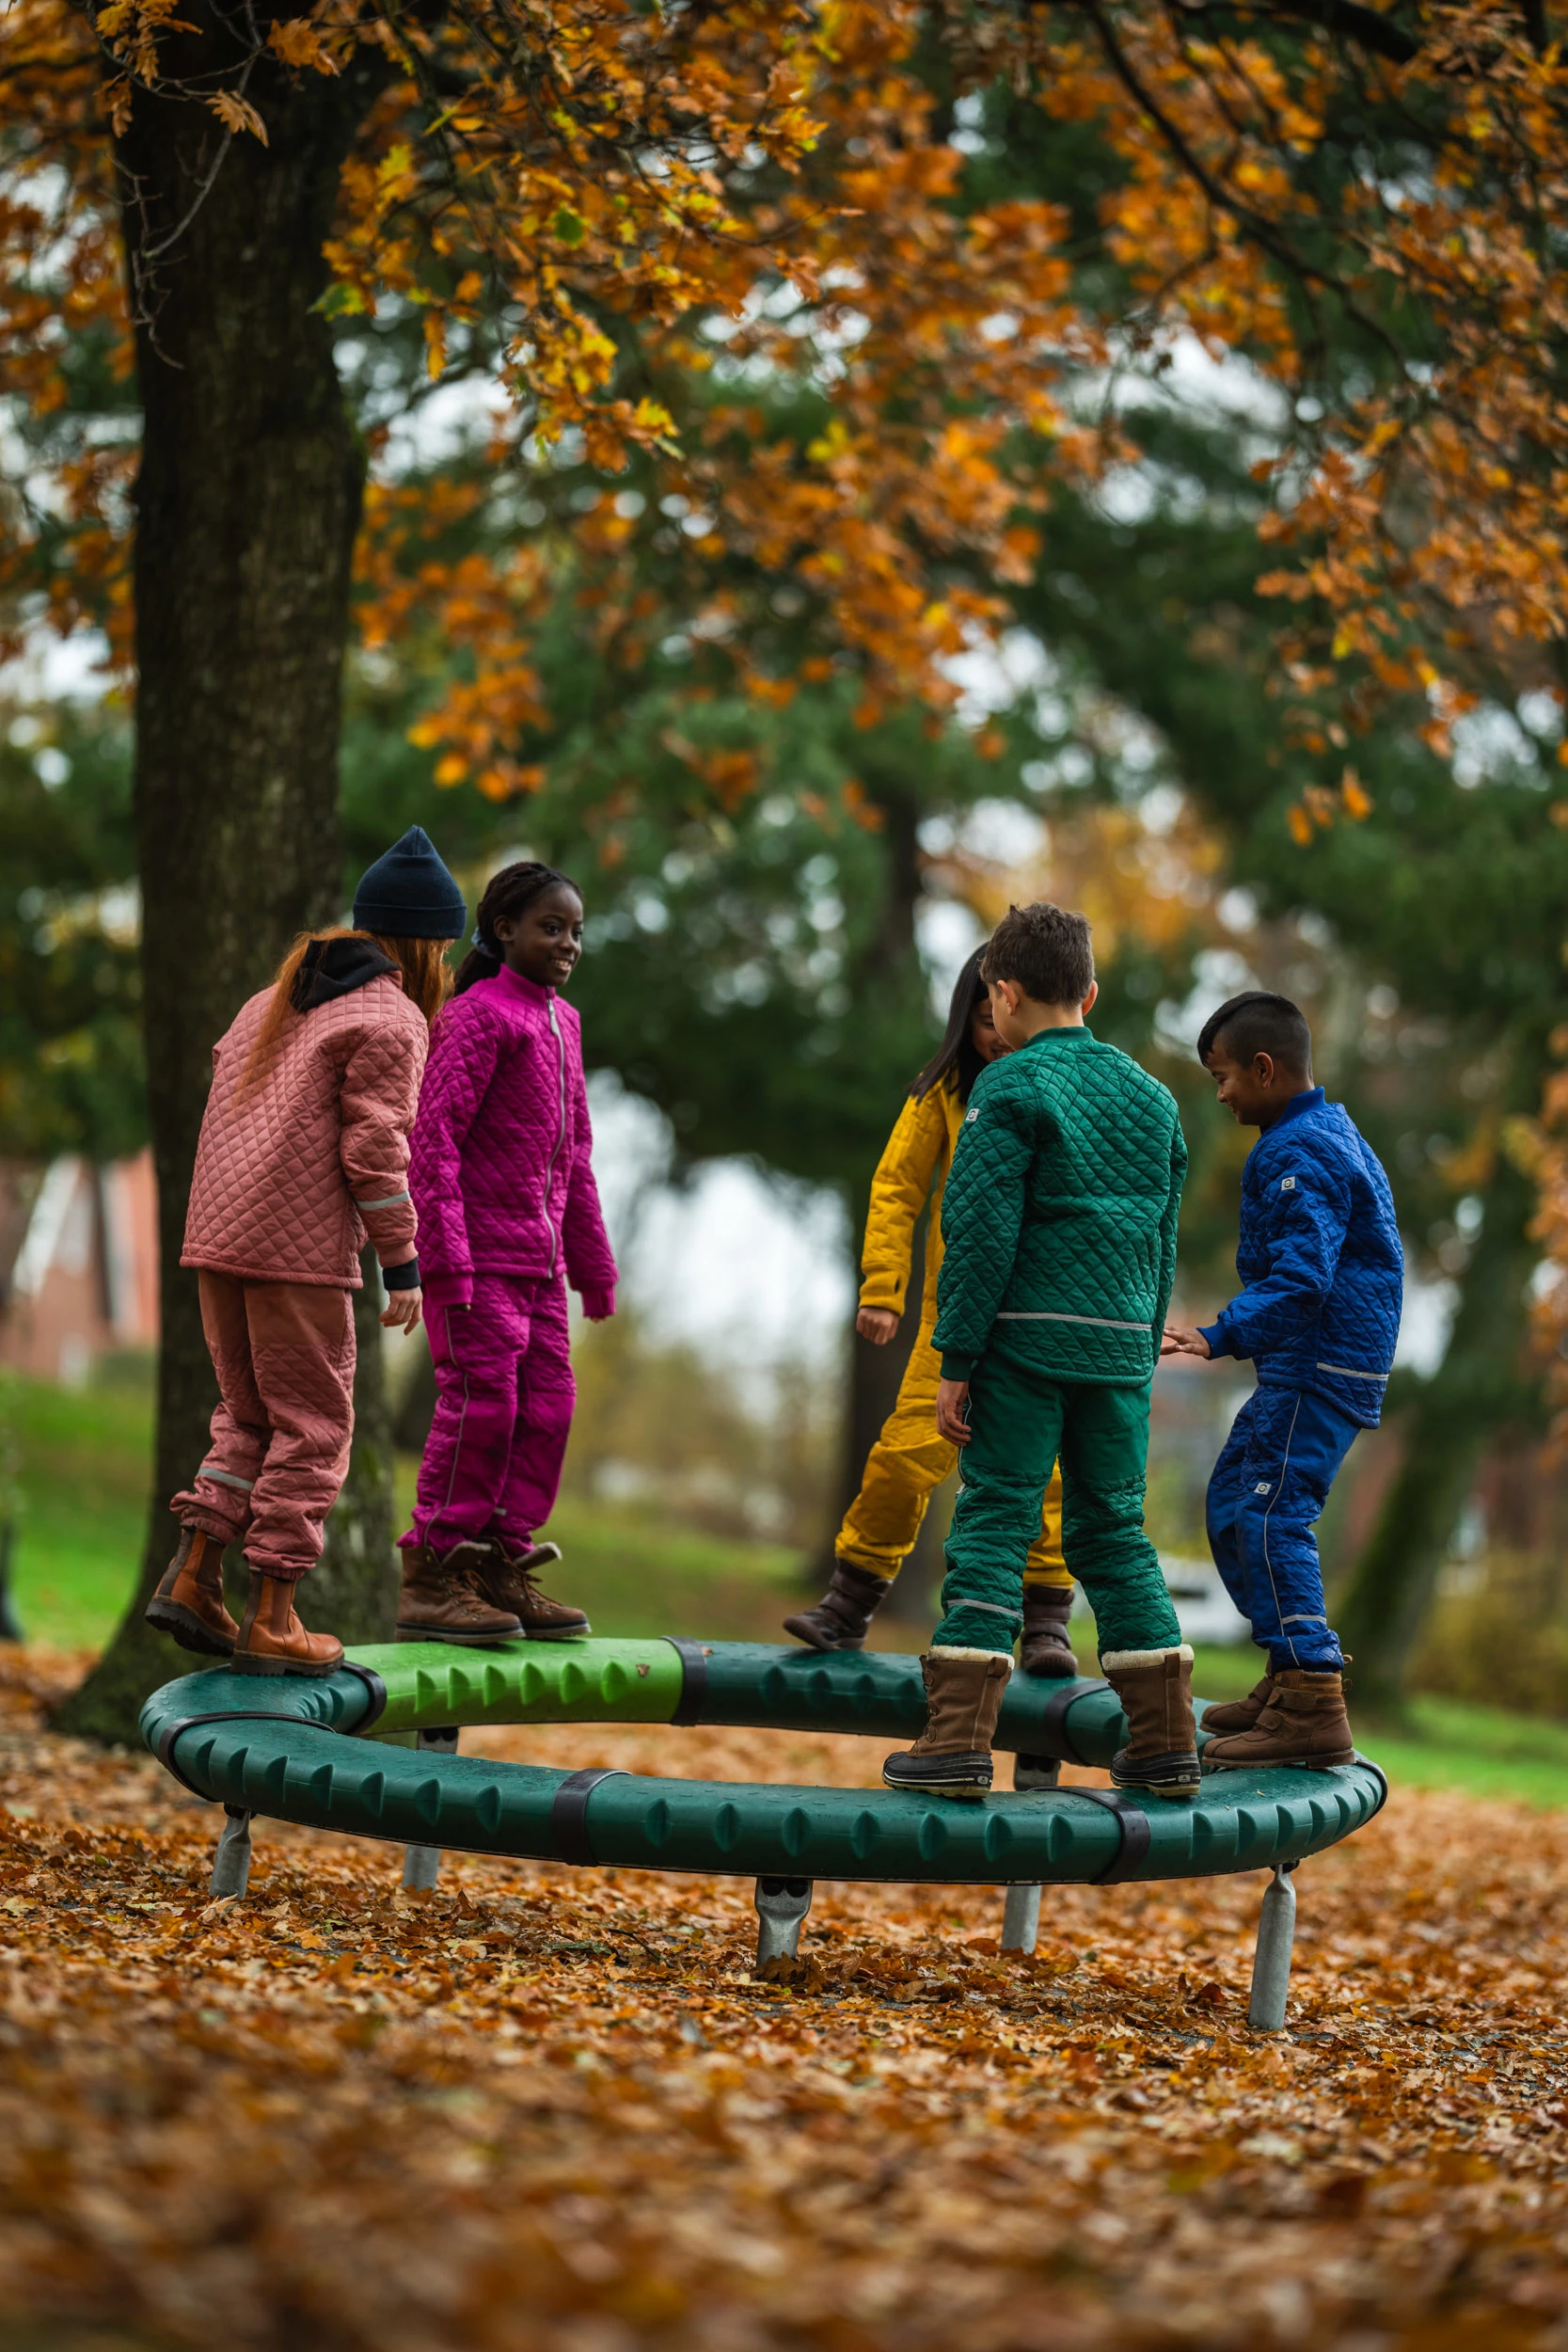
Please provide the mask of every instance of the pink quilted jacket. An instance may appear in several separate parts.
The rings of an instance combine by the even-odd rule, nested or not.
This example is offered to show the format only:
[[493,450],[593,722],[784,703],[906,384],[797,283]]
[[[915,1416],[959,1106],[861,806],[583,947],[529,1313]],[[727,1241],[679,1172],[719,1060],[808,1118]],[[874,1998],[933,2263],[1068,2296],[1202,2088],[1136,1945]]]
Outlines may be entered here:
[[237,1083],[270,1001],[270,988],[251,996],[214,1050],[214,1080],[200,1131],[181,1263],[253,1279],[356,1288],[361,1284],[358,1256],[368,1233],[383,1266],[400,1266],[414,1258],[417,1221],[408,1184],[408,1137],[430,1040],[425,1021],[394,975],[386,974],[291,1021],[269,1073],[236,1102]]
[[578,1015],[550,987],[536,985],[503,967],[446,1006],[435,1025],[430,1057],[412,1136],[410,1184],[420,1218],[421,1271],[436,1298],[467,1304],[476,1273],[546,1279],[562,1265],[592,1315],[610,1312],[616,1274],[590,1161],[592,1137],[582,1064]]

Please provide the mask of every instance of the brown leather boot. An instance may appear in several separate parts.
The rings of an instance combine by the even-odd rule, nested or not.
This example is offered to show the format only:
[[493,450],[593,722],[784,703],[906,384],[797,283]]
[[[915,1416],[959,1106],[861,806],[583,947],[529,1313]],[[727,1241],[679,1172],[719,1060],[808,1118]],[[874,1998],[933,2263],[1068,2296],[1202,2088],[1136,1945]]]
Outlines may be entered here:
[[499,1608],[488,1596],[483,1579],[490,1563],[490,1545],[465,1541],[441,1556],[428,1544],[403,1550],[403,1581],[398,1608],[396,1634],[398,1641],[436,1641],[461,1645],[486,1646],[521,1638],[524,1629],[515,1613]]
[[1020,1663],[1025,1673],[1041,1677],[1069,1677],[1077,1674],[1077,1660],[1069,1645],[1067,1629],[1073,1600],[1072,1587],[1033,1584],[1025,1581],[1022,1589],[1023,1622]]
[[234,1672],[245,1675],[323,1677],[332,1674],[343,1661],[342,1643],[330,1634],[312,1634],[305,1628],[293,1606],[297,1580],[273,1577],[252,1566],[249,1570],[249,1596],[233,1653]]
[[1177,1647],[1101,1654],[1101,1668],[1121,1704],[1129,1724],[1130,1740],[1113,1758],[1110,1769],[1114,1788],[1141,1788],[1165,1798],[1189,1799],[1198,1793],[1200,1778],[1191,1692],[1192,1649],[1185,1643]]
[[1253,1727],[1207,1745],[1204,1756],[1205,1770],[1240,1770],[1287,1766],[1324,1769],[1354,1762],[1354,1743],[1344,1702],[1341,1672],[1311,1673],[1292,1669],[1275,1674],[1269,1698]]
[[843,1559],[835,1559],[828,1591],[820,1602],[785,1619],[783,1629],[800,1642],[822,1651],[862,1648],[872,1618],[891,1588],[891,1581]]
[[178,1548],[144,1613],[147,1624],[169,1636],[185,1650],[200,1655],[230,1658],[233,1653],[239,1629],[224,1603],[221,1568],[224,1546],[203,1531],[182,1526]]
[[1273,1683],[1272,1669],[1255,1686],[1250,1693],[1239,1700],[1207,1705],[1202,1717],[1202,1726],[1205,1732],[1221,1738],[1250,1729],[1256,1724],[1269,1700]]
[[536,1582],[537,1568],[561,1560],[561,1549],[552,1542],[530,1546],[510,1554],[499,1538],[491,1538],[485,1547],[486,1559],[479,1573],[484,1596],[499,1612],[516,1617],[523,1634],[532,1639],[558,1640],[590,1635],[592,1628],[586,1612],[546,1597]]
[[979,1800],[991,1789],[993,1773],[990,1747],[1012,1664],[1011,1656],[973,1649],[946,1648],[930,1650],[921,1661],[927,1705],[927,1726],[909,1750],[886,1757],[882,1770],[883,1784],[896,1789],[933,1793],[969,1801]]

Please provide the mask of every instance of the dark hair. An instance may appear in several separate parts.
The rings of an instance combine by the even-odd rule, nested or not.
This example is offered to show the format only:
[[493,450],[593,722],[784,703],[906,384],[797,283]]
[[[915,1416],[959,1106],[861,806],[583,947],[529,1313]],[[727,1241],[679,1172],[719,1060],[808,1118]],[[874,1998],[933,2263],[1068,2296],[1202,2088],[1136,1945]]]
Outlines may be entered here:
[[1206,1066],[1210,1054],[1221,1045],[1229,1057],[1245,1067],[1259,1053],[1266,1053],[1289,1072],[1311,1074],[1311,1031],[1297,1004],[1280,994],[1253,990],[1237,995],[1221,1006],[1204,1024],[1197,1041],[1197,1057]]
[[515,919],[536,898],[553,886],[564,886],[581,898],[580,888],[568,875],[551,866],[533,861],[521,861],[503,867],[490,880],[480,900],[472,946],[458,969],[453,984],[453,995],[463,993],[477,981],[495,976],[505,959],[493,928],[498,919]]
[[964,1104],[984,1064],[973,1042],[971,1031],[974,1012],[979,1004],[987,1000],[988,992],[980,971],[987,948],[983,943],[964,962],[953,989],[946,1026],[941,1045],[909,1088],[911,1097],[919,1102],[937,1086],[950,1079],[958,1101]]
[[995,929],[984,957],[983,975],[988,981],[1010,980],[1019,984],[1029,998],[1043,1005],[1061,1006],[1081,1004],[1094,983],[1095,973],[1088,918],[1039,900],[1023,907],[1011,906]]

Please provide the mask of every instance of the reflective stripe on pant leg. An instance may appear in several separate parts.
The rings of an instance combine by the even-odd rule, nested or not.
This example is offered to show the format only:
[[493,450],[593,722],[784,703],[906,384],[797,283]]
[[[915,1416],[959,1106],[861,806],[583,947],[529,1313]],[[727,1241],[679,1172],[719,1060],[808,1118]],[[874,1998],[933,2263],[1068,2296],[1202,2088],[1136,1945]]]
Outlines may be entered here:
[[1064,1412],[1061,1445],[1064,1489],[1064,1538],[1068,1565],[1084,1587],[1097,1620],[1099,1646],[1102,1652],[1170,1647],[1180,1643],[1180,1628],[1154,1549],[1143,1527],[1149,1401],[1148,1388],[1063,1382]]
[[353,1430],[353,1388],[356,1352],[352,1295],[345,1288],[291,1283],[246,1284],[246,1313],[256,1381],[273,1433],[251,1498],[252,1517],[245,1555],[253,1566],[274,1576],[298,1578],[313,1567],[323,1549],[325,1517],[337,1500],[348,1469]]
[[1022,1625],[1022,1587],[1023,1565],[1039,1528],[1044,1492],[1058,1451],[1062,1423],[1062,1390],[1056,1382],[1037,1377],[1001,1359],[987,1358],[971,1382],[971,1438],[959,1463],[960,1486],[945,1553],[947,1568],[942,1593],[943,1614],[933,1639],[937,1645],[1008,1650]]
[[576,1391],[570,1358],[569,1317],[564,1281],[559,1279],[518,1285],[518,1308],[525,1338],[517,1367],[516,1414],[505,1473],[495,1514],[496,1530],[513,1543],[533,1534],[546,1524],[556,1501],[575,1406]]

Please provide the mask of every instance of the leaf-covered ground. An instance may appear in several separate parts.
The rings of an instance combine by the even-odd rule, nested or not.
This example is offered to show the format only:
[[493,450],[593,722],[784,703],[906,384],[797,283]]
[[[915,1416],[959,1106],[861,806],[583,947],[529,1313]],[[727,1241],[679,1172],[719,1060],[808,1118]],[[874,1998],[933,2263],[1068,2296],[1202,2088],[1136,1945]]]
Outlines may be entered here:
[[[1282,2041],[1251,2036],[1243,2010],[1260,1877],[1167,1887],[1050,1890],[1036,1959],[999,1956],[1000,1896],[978,1889],[819,1887],[794,1982],[755,1982],[749,1883],[449,1859],[435,1897],[401,1895],[396,1851],[261,1824],[250,1897],[214,1907],[205,1895],[214,1819],[141,1756],[103,1756],[40,1729],[49,1666],[12,1664],[0,1704],[0,2338],[57,2352],[214,2344],[372,2352],[1088,2352],[1098,2346],[1336,2347],[1338,2352],[1430,2352],[1568,2345],[1568,2037],[1559,2020],[1568,1820],[1450,1796],[1401,1797],[1353,1844],[1304,1867],[1291,2030]],[[744,1778],[874,1780],[879,1750],[847,1739],[585,1729],[484,1735],[493,1753]]]

